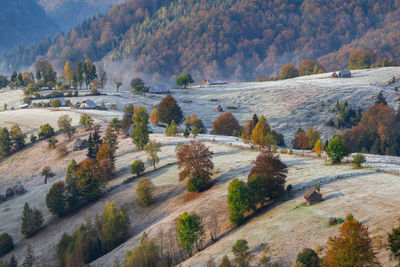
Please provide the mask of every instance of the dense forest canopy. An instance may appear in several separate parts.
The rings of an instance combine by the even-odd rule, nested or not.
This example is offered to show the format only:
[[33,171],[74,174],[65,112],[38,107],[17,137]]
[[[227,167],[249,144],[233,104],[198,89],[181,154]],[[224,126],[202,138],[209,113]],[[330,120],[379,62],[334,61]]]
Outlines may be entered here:
[[[39,44],[28,47],[18,47],[3,55],[3,66],[7,66],[9,72],[24,66],[29,66],[37,60],[46,58],[59,69],[67,61],[76,62],[82,58],[89,58],[96,62],[105,59],[116,61],[127,59],[135,61],[133,71],[158,77],[175,75],[183,71],[191,72],[195,79],[211,77],[240,80],[252,80],[262,75],[277,74],[282,66],[289,61],[298,64],[305,59],[321,59],[323,67],[328,70],[343,67],[346,63],[349,48],[365,47],[371,40],[380,43],[377,48],[371,47],[377,55],[377,59],[388,58],[397,59],[399,52],[397,48],[399,33],[394,26],[399,22],[398,15],[400,11],[400,0],[380,1],[376,0],[330,1],[304,0],[291,1],[281,0],[187,0],[132,0],[125,3],[114,5],[108,13],[87,20],[66,34],[60,34],[52,40],[48,39]],[[329,54],[334,52],[344,54],[339,59]]]

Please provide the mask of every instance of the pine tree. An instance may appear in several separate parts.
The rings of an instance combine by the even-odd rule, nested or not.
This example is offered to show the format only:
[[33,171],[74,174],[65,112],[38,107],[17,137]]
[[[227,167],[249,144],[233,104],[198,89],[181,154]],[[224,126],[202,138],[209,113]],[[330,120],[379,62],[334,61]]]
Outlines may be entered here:
[[24,236],[29,238],[30,237],[37,233],[41,228],[43,223],[43,217],[40,211],[36,209],[32,209],[30,208],[28,203],[25,203],[23,212],[21,228],[21,231]]
[[384,105],[388,105],[384,96],[383,95],[382,91],[380,91],[377,96],[375,103],[375,105],[380,105],[380,104]]
[[93,135],[90,133],[88,141],[88,148],[87,157],[91,159],[96,159],[96,156],[102,143],[102,141],[97,129],[96,128]]
[[18,267],[18,262],[15,256],[14,255],[13,253],[9,261],[9,266],[7,267]]
[[118,136],[111,125],[108,125],[107,130],[106,128],[105,134],[103,138],[103,144],[109,145],[107,146],[115,151],[118,149]]
[[7,156],[11,151],[11,140],[9,132],[7,128],[5,127],[3,127],[0,131],[0,156]]

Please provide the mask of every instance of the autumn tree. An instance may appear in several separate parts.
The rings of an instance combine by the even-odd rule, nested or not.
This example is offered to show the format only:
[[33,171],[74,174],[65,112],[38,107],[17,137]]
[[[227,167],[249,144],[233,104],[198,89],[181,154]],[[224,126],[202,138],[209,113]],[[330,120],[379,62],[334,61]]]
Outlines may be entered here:
[[129,218],[122,209],[117,209],[114,202],[107,201],[105,205],[104,210],[101,217],[102,218],[100,234],[100,238],[102,250],[106,252],[110,251],[119,245],[125,240],[127,239],[128,233]]
[[199,244],[201,241],[204,234],[203,226],[201,217],[194,212],[190,213],[184,212],[183,214],[179,215],[176,228],[178,239],[179,246],[183,249],[190,255],[192,254],[193,247],[196,243],[197,250],[199,250]]
[[70,86],[72,83],[74,78],[74,74],[71,66],[71,62],[68,60],[67,60],[64,66],[64,76],[65,80],[69,83]]
[[111,177],[115,169],[115,151],[114,149],[109,147],[107,144],[102,144],[104,145],[101,145],[96,155],[96,159],[100,167],[102,167],[105,173],[109,177]]
[[239,123],[232,113],[228,112],[219,116],[214,122],[212,128],[213,128],[213,132],[214,134],[232,136],[234,130],[239,131],[240,127]]
[[141,178],[138,183],[136,191],[138,198],[139,202],[144,206],[148,206],[152,203],[153,199],[154,184],[153,184],[149,178],[145,177],[146,178]]
[[293,63],[289,63],[282,67],[282,68],[280,72],[280,79],[288,79],[300,76],[298,70]]
[[364,69],[368,68],[376,61],[376,57],[374,53],[372,51],[368,50],[355,50],[350,54],[349,59],[349,69]]
[[309,143],[308,146],[308,148],[312,149],[315,145],[316,143],[320,138],[320,132],[312,127],[310,126],[307,131],[306,135]]
[[80,193],[84,202],[89,202],[96,199],[102,195],[105,187],[106,180],[104,172],[97,162],[89,158],[78,164],[77,168],[74,174],[76,178],[77,182],[76,186]]
[[258,120],[258,121],[253,130],[250,137],[251,141],[252,144],[260,147],[260,151],[265,145],[270,146],[274,143],[274,139],[271,132],[271,129],[264,116],[262,115],[261,115]]
[[340,266],[346,267],[361,266],[371,266],[378,265],[376,254],[373,250],[372,244],[372,240],[369,235],[368,228],[354,218],[352,214],[347,214],[345,221],[339,230],[339,235],[335,237],[330,237],[328,240],[328,247],[326,250],[323,260],[323,266],[333,267]]
[[304,60],[299,68],[299,75],[302,76],[314,74],[317,74],[325,72],[325,70],[323,66],[318,63],[318,62],[306,59],[307,60]]
[[87,89],[91,82],[93,81],[97,78],[97,74],[96,67],[89,59],[87,59],[84,61],[83,68],[83,72],[86,85]]
[[192,77],[189,73],[183,72],[176,78],[176,84],[179,86],[184,86],[185,90],[187,87],[187,85],[194,83],[194,81]]
[[164,98],[163,98],[159,104],[158,108],[159,120],[164,123],[168,124],[168,125],[174,120],[176,124],[180,125],[184,118],[183,115],[182,111],[175,99],[170,95],[168,95]]
[[198,192],[204,190],[208,186],[211,179],[211,173],[214,167],[212,160],[213,153],[203,143],[197,142],[191,142],[190,144],[185,146],[178,154],[178,169],[182,170],[179,172],[179,180],[189,179],[187,185],[187,190],[191,192]]
[[131,136],[133,142],[136,146],[138,150],[143,150],[144,146],[149,142],[148,123],[148,115],[146,109],[143,107],[138,107],[134,114],[133,121],[134,122],[133,129]]
[[235,224],[239,224],[243,221],[245,212],[249,211],[249,192],[247,184],[243,180],[235,179],[230,182],[228,189],[228,195],[227,199],[230,216],[229,217],[230,221]]
[[43,222],[43,217],[40,211],[36,209],[35,208],[31,209],[28,203],[25,203],[22,217],[21,232],[24,236],[28,238],[32,236],[41,230]]
[[241,137],[243,141],[243,142],[247,144],[251,139],[251,135],[255,127],[258,122],[258,116],[255,114],[254,114],[252,119],[251,120],[247,120],[243,126],[243,129]]
[[313,150],[317,155],[319,157],[322,155],[323,151],[323,145],[321,139],[318,139],[313,148]]
[[72,137],[76,130],[71,124],[72,120],[68,115],[62,115],[64,116],[60,116],[57,123],[60,131],[67,136],[70,141]]
[[154,168],[155,171],[156,169],[156,164],[160,163],[158,162],[160,161],[158,156],[157,153],[161,151],[161,143],[159,142],[154,141],[150,141],[144,148],[148,156],[148,161]]
[[114,154],[118,148],[118,142],[119,144],[117,132],[116,134],[115,129],[111,124],[109,124],[106,129],[105,133],[102,140],[102,143],[105,144],[114,151]]
[[286,176],[288,171],[287,169],[287,165],[280,160],[279,155],[275,155],[268,151],[262,151],[257,157],[255,161],[252,162],[253,166],[248,176],[249,183],[254,176],[254,174],[258,174],[260,177],[260,181],[263,199],[263,201],[259,204],[263,204],[266,198],[274,199],[280,196],[284,193],[285,189]]
[[300,132],[297,136],[297,142],[298,146],[302,149],[302,153],[303,155],[303,150],[307,148],[309,145],[309,140],[307,136],[304,132]]
[[140,244],[132,249],[127,251],[125,255],[124,262],[124,267],[138,267],[161,266],[171,266],[164,262],[169,260],[167,258],[166,260],[164,255],[162,255],[160,247],[157,245],[155,240],[148,237],[145,231],[141,238]]
[[155,109],[154,109],[151,114],[150,116],[150,120],[151,124],[154,124],[155,125],[159,123],[159,114],[157,110]]
[[343,158],[349,154],[348,148],[347,147],[344,141],[341,137],[337,136],[336,136],[330,141],[329,142],[327,148],[326,146],[326,151],[327,155],[331,158],[333,164],[334,163],[340,163]]

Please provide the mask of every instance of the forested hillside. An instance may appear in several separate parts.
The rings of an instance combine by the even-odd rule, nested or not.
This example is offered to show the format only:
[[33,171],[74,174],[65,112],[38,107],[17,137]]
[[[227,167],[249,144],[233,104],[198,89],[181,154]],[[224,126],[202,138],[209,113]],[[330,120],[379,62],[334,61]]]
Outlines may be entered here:
[[83,22],[84,20],[100,13],[104,13],[110,9],[112,5],[120,2],[124,2],[126,0],[38,0],[39,4],[42,5],[49,15],[57,21],[63,31],[68,31],[77,25]]
[[58,32],[59,28],[56,22],[51,19],[46,13],[41,6],[36,3],[36,0],[1,0],[0,19],[0,51],[11,48],[19,44],[29,45],[42,40],[48,35],[52,36]]
[[191,71],[196,79],[207,77],[232,78],[239,80],[248,80],[277,73],[282,65],[290,61],[298,63],[305,59],[316,59],[336,51],[343,55],[336,60],[336,56],[329,56],[321,59],[327,70],[341,67],[346,64],[347,51],[379,42],[377,54],[379,58],[392,58],[396,61],[398,57],[397,40],[400,33],[391,27],[398,22],[400,0],[377,1],[379,0],[325,1],[305,0],[301,1],[267,0],[206,0],[198,1],[132,0],[123,4],[115,5],[106,15],[87,20],[66,35],[60,34],[55,38],[29,48],[20,48],[6,54],[3,58],[9,71],[32,64],[38,56],[46,57],[59,68],[68,60],[75,62],[85,57],[97,62],[105,57],[114,60],[131,59],[136,62],[134,72],[165,76],[175,75],[183,70]]

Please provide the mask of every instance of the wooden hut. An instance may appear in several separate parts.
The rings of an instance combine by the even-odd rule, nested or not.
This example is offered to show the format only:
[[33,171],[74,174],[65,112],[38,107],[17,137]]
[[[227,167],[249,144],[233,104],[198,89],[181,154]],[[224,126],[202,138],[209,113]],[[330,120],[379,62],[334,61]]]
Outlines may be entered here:
[[305,192],[304,197],[306,200],[306,204],[308,205],[312,205],[314,204],[322,201],[322,196],[319,192],[312,188],[310,188]]

